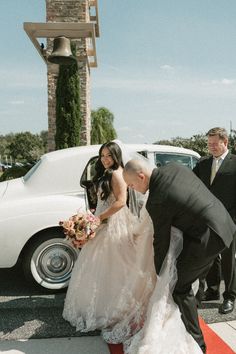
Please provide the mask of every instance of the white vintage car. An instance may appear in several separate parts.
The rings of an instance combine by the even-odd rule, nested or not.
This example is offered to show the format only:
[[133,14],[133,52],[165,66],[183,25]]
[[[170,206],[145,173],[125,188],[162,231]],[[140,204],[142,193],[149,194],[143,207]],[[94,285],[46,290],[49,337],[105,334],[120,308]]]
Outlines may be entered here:
[[[92,206],[87,191],[90,184],[94,166],[100,145],[70,148],[45,154],[24,177],[0,183],[0,268],[11,268],[18,262],[23,268],[25,276],[45,288],[56,290],[67,286],[73,266],[80,251],[75,250],[65,238],[62,229],[59,225],[59,220],[64,220],[74,214],[80,209],[84,210]],[[195,152],[191,150],[169,146],[141,144],[123,144],[126,149],[140,153],[150,159],[158,166],[165,164],[171,161],[176,161],[193,168],[200,156]]]

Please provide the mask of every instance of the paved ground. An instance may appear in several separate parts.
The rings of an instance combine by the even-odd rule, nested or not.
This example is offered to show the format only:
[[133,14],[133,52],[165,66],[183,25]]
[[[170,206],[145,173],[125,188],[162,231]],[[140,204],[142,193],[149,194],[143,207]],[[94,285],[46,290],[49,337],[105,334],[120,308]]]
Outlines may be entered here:
[[9,354],[60,354],[109,354],[110,352],[107,345],[102,341],[101,337],[92,337],[70,338],[42,339],[38,339],[23,341],[10,341],[0,342],[0,353]]
[[[14,273],[0,272],[1,285],[0,292],[0,353],[13,354],[76,354],[109,354],[107,345],[101,339],[98,332],[94,332],[90,333],[86,336],[82,336],[73,329],[62,317],[62,312],[65,295],[65,290],[58,294],[47,294],[36,288],[28,286],[20,277],[20,273]],[[216,301],[205,303],[199,311],[200,315],[233,349],[236,353],[236,308],[230,315],[219,315],[218,310],[219,302]]]
[[[20,340],[14,341],[10,340],[0,341],[0,353],[5,354],[63,354],[67,353],[72,354],[108,354],[110,353],[106,343],[104,343],[100,336],[94,336],[90,337],[86,337],[52,338],[48,338]],[[210,325],[213,330],[230,346],[236,354],[236,321],[232,321],[230,322],[219,322],[215,324]]]
[[[61,316],[65,294],[37,296],[21,296],[8,299],[0,304],[1,311],[0,324],[0,352],[8,354],[63,354],[67,353],[72,354],[108,354],[109,352],[107,345],[101,339],[98,332],[94,332],[90,333],[86,336],[76,332]],[[222,316],[218,314],[218,302],[204,303],[203,308],[199,310],[199,313],[207,323],[210,323],[211,328],[223,338],[231,347],[236,353],[236,310],[231,314]]]

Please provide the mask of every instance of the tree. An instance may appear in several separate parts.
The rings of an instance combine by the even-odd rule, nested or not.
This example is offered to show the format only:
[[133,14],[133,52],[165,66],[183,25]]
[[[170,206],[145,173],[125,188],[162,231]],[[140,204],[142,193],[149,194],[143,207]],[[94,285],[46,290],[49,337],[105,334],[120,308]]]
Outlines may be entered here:
[[[80,83],[77,62],[73,63],[75,64],[69,65],[60,65],[56,91],[56,132],[55,139],[56,149],[61,149],[75,146],[79,145],[80,141],[81,115],[80,117]],[[75,54],[75,46],[72,46],[72,53]]]
[[229,147],[230,151],[234,154],[236,154],[236,130],[231,129],[231,132],[229,136]]
[[39,135],[36,135],[29,132],[25,132],[23,133],[19,133],[15,134],[15,135],[8,147],[9,153],[13,159],[14,160],[21,160],[26,161],[30,163],[32,163],[39,159],[40,156],[44,153],[43,144],[42,140]]
[[40,134],[39,133],[41,139],[42,139],[44,150],[45,152],[48,151],[48,131],[41,131]]
[[107,108],[103,107],[100,108],[91,112],[91,144],[101,144],[114,139],[118,136],[113,125],[114,120],[114,116]]
[[192,135],[194,136],[190,138],[190,143],[189,148],[197,152],[202,156],[204,156],[208,154],[207,139],[206,135],[204,134],[198,134],[196,135]]
[[4,136],[5,135],[2,135],[0,137],[0,162],[4,162],[4,158],[5,160],[6,156],[8,156],[10,155],[9,151],[9,147],[10,143],[14,140],[14,136],[16,136],[12,133],[10,133]]
[[202,156],[204,156],[208,154],[207,142],[206,135],[204,134],[196,134],[198,135],[194,135],[190,138],[183,138],[179,137],[173,138],[170,140],[163,140],[156,142],[156,143],[164,145],[169,145],[181,147],[189,149],[191,149],[197,152]]

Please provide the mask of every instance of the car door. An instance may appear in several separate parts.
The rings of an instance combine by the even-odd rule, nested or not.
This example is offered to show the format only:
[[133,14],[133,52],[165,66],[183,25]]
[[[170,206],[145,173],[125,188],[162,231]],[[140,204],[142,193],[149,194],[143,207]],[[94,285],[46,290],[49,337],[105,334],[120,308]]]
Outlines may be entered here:
[[98,159],[98,155],[90,159],[83,172],[81,178],[80,185],[84,188],[86,205],[87,209],[93,210],[96,208],[97,200],[97,196],[95,188],[93,181],[96,171],[96,163]]

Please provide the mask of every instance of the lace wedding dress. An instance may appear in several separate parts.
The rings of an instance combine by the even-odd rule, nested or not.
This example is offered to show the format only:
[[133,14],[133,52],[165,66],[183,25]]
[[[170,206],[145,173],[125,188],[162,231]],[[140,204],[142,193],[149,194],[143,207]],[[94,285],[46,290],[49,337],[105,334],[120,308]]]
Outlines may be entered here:
[[[152,239],[153,235],[151,222],[144,222],[135,230],[137,219],[130,211],[128,207],[124,207],[108,219],[107,223],[99,226],[95,238],[91,240],[82,248],[73,270],[66,297],[62,316],[80,331],[85,332],[101,329],[103,337],[107,342],[116,343],[121,343],[139,330],[143,324],[144,317],[146,312],[147,304],[155,285],[156,277],[153,261]],[[116,200],[112,193],[106,201],[102,201],[99,197],[96,212],[97,216],[105,210]]]
[[146,317],[143,328],[124,343],[124,354],[202,354],[202,351],[197,343],[187,331],[182,321],[180,312],[171,295],[175,284],[177,280],[176,263],[177,258],[182,249],[182,233],[177,229],[173,227],[171,229],[171,238],[169,250],[161,271],[160,276],[157,276],[156,285],[148,305]]
[[[172,228],[170,247],[159,278],[157,277],[154,268],[153,243],[153,228],[151,220],[144,205],[141,211],[141,215],[138,220],[126,206],[109,218],[107,223],[100,226],[94,239],[90,240],[83,248],[74,267],[65,301],[63,317],[73,325],[79,331],[86,332],[101,328],[103,339],[109,343],[123,343],[125,354],[202,354],[200,348],[192,337],[186,330],[181,318],[179,310],[172,298],[171,293],[177,278],[175,264],[176,259],[182,248],[182,235],[179,230]],[[106,202],[98,200],[97,211],[98,215],[115,201],[114,196],[111,194]]]

